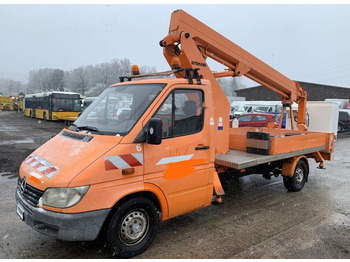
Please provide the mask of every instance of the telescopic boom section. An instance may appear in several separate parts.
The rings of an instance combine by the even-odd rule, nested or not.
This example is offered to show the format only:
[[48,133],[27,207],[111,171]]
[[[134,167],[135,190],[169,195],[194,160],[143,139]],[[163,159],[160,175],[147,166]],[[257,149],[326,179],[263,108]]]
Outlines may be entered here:
[[[161,42],[164,55],[168,62],[172,66],[173,57],[178,57],[182,67],[200,68],[199,73],[202,77],[210,80],[217,88],[221,90],[215,78],[229,76],[235,77],[243,75],[253,80],[279,94],[282,98],[282,103],[291,105],[294,102],[298,103],[298,128],[302,130],[306,130],[305,122],[306,104],[307,95],[302,86],[297,82],[293,81],[266,64],[228,39],[182,10],[177,10],[172,13],[169,29],[169,33]],[[220,73],[213,73],[208,66],[206,62],[207,56],[218,62],[228,67],[227,71]],[[216,103],[220,108],[222,101],[221,96],[215,97],[220,98]],[[226,111],[221,111],[222,114]],[[219,91],[213,90],[219,93]]]

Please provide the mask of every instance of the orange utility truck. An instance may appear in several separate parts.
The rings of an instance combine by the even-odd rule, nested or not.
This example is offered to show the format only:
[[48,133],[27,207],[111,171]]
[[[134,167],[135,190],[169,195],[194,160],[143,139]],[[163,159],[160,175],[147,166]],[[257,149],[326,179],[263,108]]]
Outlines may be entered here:
[[[73,241],[94,240],[103,233],[111,250],[121,257],[128,258],[139,254],[146,250],[156,235],[159,222],[208,206],[213,202],[221,203],[224,192],[218,175],[241,176],[251,174],[261,174],[266,178],[282,175],[285,187],[290,191],[300,191],[308,178],[309,171],[308,158],[313,158],[323,167],[324,160],[331,160],[334,143],[334,133],[309,132],[305,124],[306,93],[300,84],[287,78],[232,42],[183,11],[178,10],[172,13],[168,35],[160,42],[164,55],[172,70],[156,74],[138,75],[137,67],[133,67],[133,75],[121,77],[121,82],[106,89],[81,115],[76,121],[27,157],[20,167],[17,191],[17,212],[22,220],[39,232],[64,240]],[[280,129],[281,123],[271,123],[265,128],[229,128],[230,104],[215,78],[228,76],[238,77],[243,75],[280,94],[283,106],[290,107],[294,102],[299,105],[297,126],[290,130]],[[227,66],[227,70],[220,73],[213,73],[206,62],[207,56]],[[163,76],[172,74],[176,76],[168,79]]]

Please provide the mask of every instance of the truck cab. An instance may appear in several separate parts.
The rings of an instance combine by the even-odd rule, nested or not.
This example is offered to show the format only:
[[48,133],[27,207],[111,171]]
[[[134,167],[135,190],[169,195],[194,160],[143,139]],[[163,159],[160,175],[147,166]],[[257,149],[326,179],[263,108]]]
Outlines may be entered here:
[[[210,205],[213,196],[214,166],[214,128],[219,126],[213,119],[211,84],[205,80],[200,84],[191,84],[185,79],[133,81],[114,85],[104,91],[82,114],[74,124],[66,128],[56,136],[31,154],[21,165],[19,183],[16,196],[18,201],[17,212],[24,221],[38,231],[65,240],[95,240],[104,226],[110,239],[115,251],[126,257],[135,255],[135,246],[147,247],[155,234],[158,221],[167,219]],[[114,114],[118,109],[116,101],[130,100],[132,112],[128,118],[113,118]],[[121,215],[117,212],[120,208],[124,210]]]

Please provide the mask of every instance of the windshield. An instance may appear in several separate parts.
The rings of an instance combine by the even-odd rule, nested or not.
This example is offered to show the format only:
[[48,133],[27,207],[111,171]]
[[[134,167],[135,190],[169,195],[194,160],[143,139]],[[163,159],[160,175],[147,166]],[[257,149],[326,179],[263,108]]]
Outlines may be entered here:
[[267,112],[272,111],[272,108],[269,106],[259,106],[255,108],[255,111],[258,112]]
[[52,101],[52,111],[58,111],[75,112],[79,112],[81,111],[81,107],[80,100],[78,97],[77,99],[71,98],[53,98]]
[[123,136],[127,134],[141,117],[165,85],[166,84],[136,84],[132,85],[122,85],[108,88],[97,98],[94,101],[82,114],[74,123],[79,131],[87,131],[107,135],[118,135]]

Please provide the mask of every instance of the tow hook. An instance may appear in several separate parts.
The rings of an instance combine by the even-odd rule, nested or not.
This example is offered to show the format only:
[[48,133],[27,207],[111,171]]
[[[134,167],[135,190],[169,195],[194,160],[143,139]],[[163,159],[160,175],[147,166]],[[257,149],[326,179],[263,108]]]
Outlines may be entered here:
[[216,195],[214,200],[213,203],[214,204],[222,204],[223,202],[222,197],[217,195]]
[[324,166],[323,162],[322,160],[317,168],[320,169],[326,169]]

